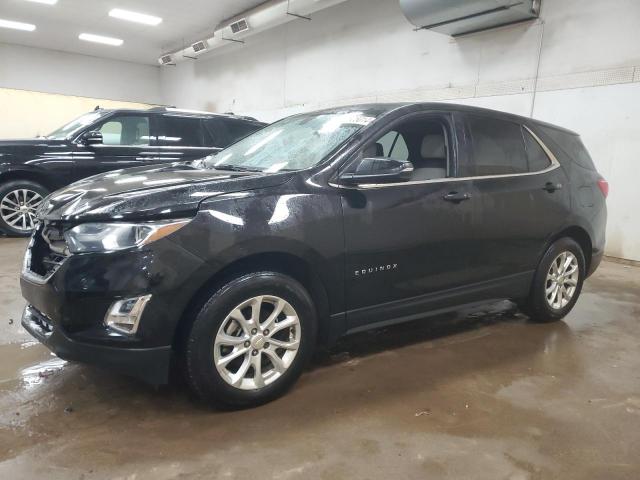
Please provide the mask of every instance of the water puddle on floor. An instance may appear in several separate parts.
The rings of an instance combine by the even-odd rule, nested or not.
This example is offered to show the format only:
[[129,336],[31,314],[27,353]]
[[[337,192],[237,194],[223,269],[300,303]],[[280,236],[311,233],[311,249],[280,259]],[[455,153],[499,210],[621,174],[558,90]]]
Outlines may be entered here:
[[53,355],[50,351],[36,341],[28,341],[18,344],[0,345],[0,391],[20,387],[29,388],[41,384],[48,378],[63,368],[66,362]]

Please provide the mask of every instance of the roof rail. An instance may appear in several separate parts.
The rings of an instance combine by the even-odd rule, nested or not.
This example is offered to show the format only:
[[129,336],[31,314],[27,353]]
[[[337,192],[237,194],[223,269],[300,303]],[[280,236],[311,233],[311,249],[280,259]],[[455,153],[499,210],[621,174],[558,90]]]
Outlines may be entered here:
[[250,116],[246,116],[236,115],[233,112],[217,113],[205,111],[187,109],[183,109],[177,108],[173,106],[156,106],[148,109],[148,111],[153,112],[170,112],[191,114],[206,115],[212,115],[232,117],[239,119],[250,121],[259,122],[256,118]]
[[182,109],[172,106],[159,106],[155,107],[148,108],[148,111],[155,112],[167,112],[186,113],[197,114],[216,115],[220,115],[222,114],[206,111],[195,110],[189,109]]

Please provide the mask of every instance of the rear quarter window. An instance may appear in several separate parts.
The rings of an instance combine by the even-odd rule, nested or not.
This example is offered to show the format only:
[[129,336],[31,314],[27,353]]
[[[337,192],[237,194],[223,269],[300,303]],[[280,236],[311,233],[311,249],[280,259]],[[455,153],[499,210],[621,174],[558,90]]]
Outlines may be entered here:
[[567,155],[576,163],[582,167],[591,170],[596,171],[596,168],[592,159],[581,139],[578,135],[548,127],[544,127],[538,126],[541,130],[555,142],[563,151]]
[[550,167],[552,162],[536,139],[525,129],[523,129],[523,133],[525,142],[525,147],[529,168],[529,172],[537,172],[542,171]]

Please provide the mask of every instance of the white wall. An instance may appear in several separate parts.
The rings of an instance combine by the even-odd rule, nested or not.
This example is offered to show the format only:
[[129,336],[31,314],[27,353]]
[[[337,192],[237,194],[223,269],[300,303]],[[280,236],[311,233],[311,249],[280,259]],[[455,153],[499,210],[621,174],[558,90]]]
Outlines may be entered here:
[[633,215],[632,208],[640,199],[637,187],[640,174],[636,164],[640,154],[640,140],[636,130],[640,120],[640,4],[637,0],[612,0],[604,2],[573,0],[543,0],[542,21],[503,28],[455,39],[427,31],[414,32],[400,11],[397,0],[350,0],[345,3],[315,14],[311,23],[301,20],[249,38],[244,46],[232,45],[198,60],[161,69],[162,101],[184,107],[251,114],[268,122],[295,112],[326,106],[369,101],[452,101],[488,107],[536,117],[574,129],[581,133],[601,172],[611,184],[607,254],[640,261],[640,215]]
[[150,104],[160,104],[160,71],[157,67],[50,50],[0,43],[0,119],[0,138],[24,138],[47,134],[62,125],[99,105],[104,108],[148,108]]
[[0,88],[17,89],[40,92],[112,100],[159,104],[161,99],[160,90],[160,79],[158,67],[50,50],[0,43]]
[[94,109],[96,105],[106,108],[123,108],[146,109],[152,105],[133,102],[116,101],[99,98],[83,97],[4,88],[0,88],[0,120],[0,139],[31,138],[46,135],[81,115]]

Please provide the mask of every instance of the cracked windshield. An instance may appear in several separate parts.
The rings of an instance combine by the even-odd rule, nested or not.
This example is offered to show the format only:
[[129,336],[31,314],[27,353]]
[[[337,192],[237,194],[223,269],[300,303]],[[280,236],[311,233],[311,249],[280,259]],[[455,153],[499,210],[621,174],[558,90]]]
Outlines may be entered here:
[[228,170],[274,172],[306,169],[319,163],[331,152],[359,130],[373,121],[380,111],[348,111],[297,115],[284,119],[267,127],[224,150],[214,157],[207,159],[206,165],[210,168]]

